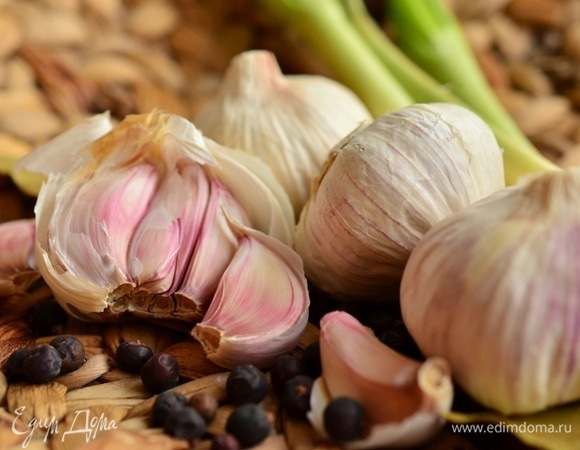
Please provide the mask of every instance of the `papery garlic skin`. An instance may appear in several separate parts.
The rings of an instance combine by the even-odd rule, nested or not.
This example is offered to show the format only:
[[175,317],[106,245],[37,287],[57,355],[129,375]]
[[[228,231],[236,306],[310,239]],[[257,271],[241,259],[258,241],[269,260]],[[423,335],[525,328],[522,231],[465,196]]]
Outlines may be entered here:
[[502,153],[490,128],[476,115],[465,108],[449,104],[416,104],[377,118],[372,124],[353,133],[337,145],[316,182],[311,196],[302,212],[296,229],[295,248],[304,260],[307,278],[317,287],[337,298],[345,300],[384,301],[398,296],[398,288],[405,264],[412,249],[430,227],[451,214],[505,186]]
[[449,366],[445,360],[434,357],[422,362],[416,361],[398,353],[381,342],[371,331],[348,313],[341,311],[334,311],[323,316],[320,322],[320,344],[322,368],[322,377],[316,380],[311,397],[311,410],[308,414],[308,418],[321,435],[326,436],[323,423],[324,408],[332,398],[345,396],[356,399],[365,410],[370,427],[369,435],[346,445],[351,448],[383,448],[387,446],[412,446],[426,441],[439,431],[445,422],[444,415],[450,410],[453,397],[453,388]]
[[40,277],[34,256],[35,228],[34,219],[22,219],[1,223],[0,226],[0,297],[25,292],[30,285]]
[[[208,215],[229,215],[242,224],[257,229],[288,246],[292,244],[294,219],[290,200],[267,167],[250,155],[227,149],[206,138],[186,119],[160,111],[129,116],[105,134],[91,142],[76,139],[74,130],[67,132],[73,144],[78,141],[82,148],[71,149],[79,158],[68,165],[47,170],[47,180],[40,191],[36,206],[36,256],[40,272],[58,300],[69,313],[84,320],[112,320],[129,315],[187,323],[192,323],[202,318],[220,273],[209,275],[202,294],[189,266],[196,261],[211,262],[211,255],[196,255],[195,251],[221,251],[217,247],[224,246],[221,263],[206,269],[224,271],[236,250],[227,240],[212,242],[203,232],[204,223],[211,220]],[[32,152],[21,165],[25,168],[42,169],[42,161],[64,153],[62,138],[43,146],[41,152]],[[214,194],[227,199],[213,204]],[[76,131],[85,132],[85,123]]]
[[311,180],[323,164],[330,150],[337,142],[362,123],[371,120],[372,116],[359,98],[346,87],[329,78],[313,75],[283,75],[273,53],[265,50],[252,50],[241,53],[232,59],[216,96],[199,111],[193,121],[205,135],[226,146],[242,149],[257,156],[271,168],[290,196],[296,215],[300,212],[310,193]]
[[204,318],[192,329],[192,334],[203,346],[208,358],[216,364],[230,369],[240,364],[253,364],[259,367],[269,367],[279,355],[290,352],[297,344],[306,327],[308,319],[309,296],[301,259],[292,249],[267,235],[231,222],[232,230],[238,235],[239,246],[230,264],[221,278],[215,295]]
[[580,350],[578,332],[580,328],[580,280],[578,267],[580,216],[577,206],[580,201],[580,169],[570,169],[527,178],[514,187],[506,188],[455,214],[433,227],[413,250],[404,273],[401,288],[401,303],[404,321],[413,338],[425,355],[440,355],[449,361],[456,381],[481,404],[506,414],[532,413],[553,406],[580,399]]

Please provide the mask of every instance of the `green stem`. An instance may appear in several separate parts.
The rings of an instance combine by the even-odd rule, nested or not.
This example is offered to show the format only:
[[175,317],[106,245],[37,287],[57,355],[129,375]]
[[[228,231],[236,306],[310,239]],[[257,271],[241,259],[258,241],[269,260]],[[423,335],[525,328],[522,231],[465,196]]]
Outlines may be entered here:
[[398,43],[406,54],[440,83],[450,87],[453,94],[460,98],[489,123],[511,135],[514,141],[533,152],[537,151],[502,105],[483,74],[472,52],[454,15],[438,0],[391,0],[387,2],[389,9],[389,17],[395,27]]
[[[479,92],[486,91],[485,95],[474,95],[459,98],[454,79],[443,84],[408,58],[406,54],[390,40],[386,34],[369,14],[363,0],[342,0],[350,20],[358,32],[385,66],[411,95],[416,102],[449,102],[468,107],[481,116],[492,128],[500,145],[504,150],[504,160],[506,184],[514,184],[520,176],[526,173],[557,169],[554,164],[542,156],[523,134],[497,100],[496,96],[485,80],[478,66],[471,66],[467,74],[463,76],[463,85],[472,77],[480,80],[474,82],[484,85]],[[451,68],[455,79],[465,66],[461,58],[462,54],[468,61],[475,62],[470,49],[463,47],[462,52],[455,55],[452,62],[446,53],[445,60],[438,56],[432,65],[436,67],[446,65]],[[407,4],[408,14],[420,14],[421,6],[432,0],[391,0],[392,6],[403,9],[403,3]],[[439,33],[441,25],[431,23],[431,12],[422,11],[423,15],[414,18],[424,20],[422,27],[425,34],[429,31],[430,36]],[[399,25],[413,26],[413,24],[401,21]],[[430,38],[423,36],[423,41]]]
[[401,86],[394,76],[388,71],[369,48],[350,22],[339,0],[261,0],[261,3],[293,29],[306,39],[316,53],[320,56],[336,75],[337,80],[352,89],[367,106],[372,114],[376,117],[393,110],[399,109],[412,103],[413,99]]

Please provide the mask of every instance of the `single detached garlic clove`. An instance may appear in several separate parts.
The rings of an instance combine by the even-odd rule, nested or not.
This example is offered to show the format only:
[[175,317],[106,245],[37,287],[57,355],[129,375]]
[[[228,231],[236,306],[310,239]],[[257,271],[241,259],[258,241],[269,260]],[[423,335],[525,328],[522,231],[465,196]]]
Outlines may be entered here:
[[[110,131],[88,143],[76,133],[87,133],[86,122],[65,134],[69,139],[63,141],[62,137],[32,152],[22,164],[23,169],[40,172],[43,160],[47,161],[47,179],[40,192],[36,206],[36,255],[40,272],[59,302],[72,314],[82,319],[98,320],[119,318],[129,314],[151,318],[191,323],[199,320],[211,292],[232,254],[231,239],[224,235],[223,214],[288,245],[292,243],[294,218],[290,200],[269,169],[252,155],[228,149],[202,136],[192,123],[176,115],[155,111],[148,114],[128,116]],[[209,273],[201,286],[192,264],[216,262],[212,255],[203,255],[204,251],[223,251],[221,262],[205,269]],[[68,150],[78,158],[72,164],[61,166],[49,163],[54,156],[63,157],[68,142],[74,146]],[[95,133],[89,132],[88,136],[99,136],[104,129],[100,118]],[[207,230],[213,224],[216,230]]]
[[204,318],[192,329],[192,334],[202,345],[209,359],[221,367],[232,368],[239,364],[253,364],[259,367],[269,367],[278,355],[287,353],[295,347],[306,327],[308,318],[309,297],[301,259],[291,248],[263,233],[231,223],[232,230],[238,235],[239,246],[230,264],[222,276],[215,295]]
[[423,362],[415,361],[396,352],[385,345],[367,328],[347,312],[335,311],[324,315],[320,323],[320,345],[322,364],[322,377],[317,380],[311,398],[311,410],[307,416],[317,430],[324,436],[323,414],[325,406],[332,398],[346,396],[358,400],[366,411],[370,427],[369,435],[347,445],[353,448],[382,448],[386,446],[412,446],[425,441],[438,432],[444,423],[443,415],[451,408],[453,393],[449,367],[446,361],[440,358],[430,358]]
[[506,188],[449,217],[429,230],[412,252],[405,270],[401,287],[401,302],[404,321],[413,337],[424,354],[441,356],[449,361],[456,381],[481,404],[507,414],[524,414],[580,399],[580,351],[578,332],[580,328],[580,280],[578,267],[580,216],[577,206],[580,201],[580,169],[570,169],[527,178],[514,187]]
[[329,78],[312,75],[283,75],[273,53],[263,50],[250,50],[242,53],[233,58],[224,76],[223,82],[216,96],[205,105],[195,117],[194,122],[204,134],[223,145],[241,149],[257,156],[270,167],[291,198],[294,209],[297,215],[309,196],[311,180],[323,164],[331,148],[341,139],[363,122],[370,121],[372,117],[362,102],[346,87]]
[[427,230],[440,220],[503,187],[504,183],[502,153],[490,128],[476,115],[465,108],[449,104],[416,104],[377,118],[372,124],[353,133],[336,146],[316,182],[311,196],[302,212],[296,229],[295,248],[304,260],[306,274],[309,280],[322,290],[340,299],[351,300],[383,301],[398,295],[398,288],[405,264],[411,251]]
[[31,284],[40,278],[37,268],[34,256],[35,228],[34,219],[22,219],[6,222],[0,224],[0,297],[8,296],[13,294],[24,293],[29,288]]

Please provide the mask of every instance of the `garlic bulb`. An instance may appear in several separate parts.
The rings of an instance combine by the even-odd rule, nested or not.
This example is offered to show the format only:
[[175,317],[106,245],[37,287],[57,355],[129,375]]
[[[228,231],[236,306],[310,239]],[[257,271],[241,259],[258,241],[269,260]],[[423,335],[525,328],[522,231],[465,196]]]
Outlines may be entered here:
[[580,201],[580,168],[564,171],[550,172],[522,180],[518,185],[504,189],[451,216],[433,227],[416,246],[410,257],[402,279],[401,296],[403,319],[411,334],[425,355],[444,357],[450,362],[455,380],[477,400],[486,406],[507,414],[531,413],[552,406],[580,399],[580,350],[578,332],[580,328],[580,278],[578,274],[580,215],[577,206]]
[[[40,272],[57,299],[68,312],[82,319],[97,320],[121,318],[129,314],[144,317],[190,324],[201,319],[210,305],[224,272],[243,280],[245,271],[255,271],[252,260],[230,273],[241,243],[236,232],[232,230],[231,223],[264,235],[263,240],[273,239],[290,250],[276,261],[285,270],[293,270],[297,279],[304,276],[291,248],[295,217],[288,196],[267,167],[254,157],[243,152],[225,148],[206,138],[189,122],[178,116],[155,111],[148,114],[127,116],[118,126],[106,125],[108,117],[99,116],[34,151],[18,164],[30,171],[42,170],[44,160],[48,169],[47,180],[40,191],[36,207],[36,257]],[[303,313],[308,304],[307,292],[297,290],[292,292],[279,292],[277,302],[288,307],[295,302]],[[92,133],[84,134],[91,123],[98,125]],[[67,149],[77,158],[64,158]],[[53,153],[61,158],[54,162]],[[236,297],[231,300],[246,301]]]
[[301,214],[296,230],[295,247],[304,261],[307,278],[322,290],[340,299],[381,301],[398,295],[398,288],[405,264],[412,249],[427,230],[442,219],[505,186],[502,155],[491,130],[477,115],[462,107],[449,104],[416,104],[380,117],[368,126],[353,133],[336,146],[315,184],[312,195]]
[[270,167],[289,195],[297,215],[309,196],[311,180],[323,164],[330,150],[338,141],[363,122],[371,120],[371,116],[362,102],[349,89],[335,81],[321,76],[309,75],[283,75],[273,53],[263,50],[253,50],[241,53],[232,59],[216,96],[200,109],[194,120],[195,125],[206,135],[223,145],[242,149],[257,156]]
[[24,293],[40,276],[37,270],[34,255],[35,227],[33,219],[23,219],[19,220],[9,221],[0,224],[0,297],[7,296],[18,293]]
[[430,358],[423,362],[416,361],[399,354],[382,343],[371,331],[346,312],[336,311],[327,314],[320,320],[320,346],[322,365],[322,377],[316,380],[311,396],[311,410],[308,414],[308,418],[321,435],[326,436],[323,419],[324,409],[332,398],[345,396],[358,400],[365,411],[370,427],[368,435],[347,444],[351,448],[383,448],[387,446],[412,446],[426,441],[440,430],[445,421],[443,417],[450,409],[453,397],[453,389],[448,363],[440,358]]

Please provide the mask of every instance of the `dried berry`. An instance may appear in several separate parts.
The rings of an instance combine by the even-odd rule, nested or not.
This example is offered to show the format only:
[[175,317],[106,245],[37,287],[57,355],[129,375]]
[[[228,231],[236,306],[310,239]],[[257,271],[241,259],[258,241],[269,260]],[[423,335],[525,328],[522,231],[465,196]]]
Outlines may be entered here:
[[312,343],[305,347],[302,354],[302,358],[304,365],[306,373],[313,378],[317,378],[321,376],[322,372],[322,367],[320,349],[320,345],[318,341]]
[[138,340],[124,341],[117,348],[115,356],[117,365],[120,369],[132,373],[139,374],[143,366],[154,354],[153,350],[147,345]]
[[264,372],[255,366],[250,364],[235,366],[230,373],[226,382],[226,393],[229,400],[236,405],[244,403],[258,403],[264,399],[268,392],[268,383]]
[[53,300],[47,300],[36,304],[32,307],[31,323],[31,327],[38,335],[43,336],[57,335],[62,333],[69,317],[66,312],[59,303]]
[[177,362],[171,354],[165,353],[160,353],[150,358],[143,366],[140,372],[141,379],[146,388],[152,392],[157,393],[167,390],[176,386],[179,380],[179,367]]
[[287,380],[284,385],[281,397],[281,403],[283,407],[289,415],[295,418],[301,419],[306,417],[306,413],[310,410],[310,396],[314,379],[312,377],[305,375],[297,375]]
[[207,424],[211,423],[215,419],[219,405],[216,397],[207,392],[200,392],[195,394],[189,399],[188,404],[201,414]]
[[223,433],[217,435],[212,439],[211,446],[211,450],[237,450],[241,449],[240,443],[235,436],[229,433]]
[[152,407],[151,420],[153,427],[162,427],[166,419],[172,412],[180,410],[187,405],[187,398],[181,393],[174,391],[162,391],[156,398]]
[[31,349],[27,348],[19,348],[10,354],[7,360],[6,365],[7,373],[10,378],[14,380],[20,379],[24,377],[23,364],[25,357],[29,355]]
[[357,400],[347,397],[336,397],[328,403],[323,413],[324,427],[330,437],[338,442],[342,443],[357,440],[363,436],[365,421],[365,413],[363,407]]
[[226,422],[226,432],[234,435],[243,447],[250,447],[256,445],[264,440],[269,434],[271,430],[271,425],[266,412],[263,407],[254,403],[246,403],[236,407],[229,416]]
[[57,350],[49,344],[40,344],[31,349],[28,354],[24,359],[22,364],[24,376],[32,383],[45,383],[51,381],[59,375],[61,370],[62,360]]
[[198,439],[205,433],[206,427],[206,423],[202,416],[193,408],[188,406],[186,406],[179,410],[171,412],[163,424],[164,432],[176,438],[189,440]]
[[57,336],[52,339],[49,344],[57,350],[62,360],[61,365],[61,375],[78,369],[85,361],[85,349],[83,344],[79,339],[74,336],[68,335],[60,335],[62,336]]
[[271,383],[276,393],[281,394],[286,381],[297,375],[306,373],[302,358],[294,355],[286,354],[277,357],[272,366],[270,372]]

